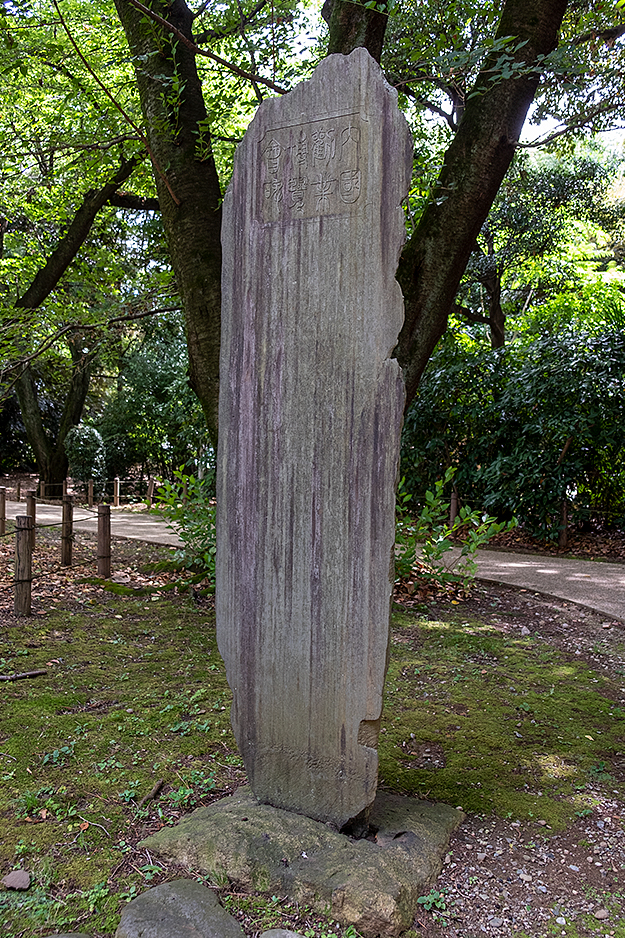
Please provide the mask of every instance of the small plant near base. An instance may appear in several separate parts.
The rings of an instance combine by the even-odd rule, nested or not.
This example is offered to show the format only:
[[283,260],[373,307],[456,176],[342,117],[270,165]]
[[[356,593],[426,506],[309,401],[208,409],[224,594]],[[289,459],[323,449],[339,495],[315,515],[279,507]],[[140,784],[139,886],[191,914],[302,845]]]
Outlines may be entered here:
[[432,911],[437,910],[442,912],[446,912],[446,905],[445,890],[438,890],[432,889],[428,894],[420,896],[417,900],[418,904],[422,905],[427,911]]
[[179,535],[184,545],[174,553],[174,561],[187,569],[195,571],[199,578],[206,578],[211,586],[214,585],[216,544],[215,533],[215,514],[216,504],[213,495],[213,477],[200,479],[179,469],[174,472],[174,482],[165,481],[160,485],[156,499],[156,504],[170,525]]
[[[451,468],[446,471],[443,479],[436,482],[434,492],[426,491],[424,504],[419,515],[413,519],[408,512],[408,505],[413,497],[405,490],[403,478],[398,486],[395,558],[396,575],[400,578],[416,576],[439,587],[460,586],[466,591],[473,583],[477,570],[476,555],[478,549],[488,543],[495,535],[512,530],[516,525],[515,519],[509,522],[497,522],[496,518],[473,510],[464,505],[450,524],[450,502],[444,499],[443,490],[452,480],[456,470]],[[453,557],[449,553],[455,547],[459,547],[459,554]]]

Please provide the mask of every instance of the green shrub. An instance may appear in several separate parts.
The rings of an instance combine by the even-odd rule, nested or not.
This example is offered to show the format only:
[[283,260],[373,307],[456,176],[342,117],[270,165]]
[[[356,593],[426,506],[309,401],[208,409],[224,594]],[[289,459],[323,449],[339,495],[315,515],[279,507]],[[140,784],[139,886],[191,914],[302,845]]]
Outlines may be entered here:
[[95,493],[101,493],[104,489],[106,478],[106,463],[104,443],[99,432],[91,426],[79,425],[68,432],[65,442],[66,453],[69,461],[69,471],[72,478],[79,486],[81,490],[86,491],[89,480],[93,480]]
[[[447,469],[443,480],[437,480],[434,492],[428,490],[425,495],[425,501],[418,516],[412,519],[406,509],[412,496],[406,492],[403,478],[398,489],[395,560],[396,574],[400,577],[411,576],[418,565],[418,576],[443,587],[450,583],[462,585],[466,591],[471,585],[477,571],[476,555],[479,548],[484,546],[493,536],[516,526],[515,518],[508,522],[497,522],[496,518],[474,511],[470,507],[462,506],[455,519],[450,523],[450,502],[444,499],[443,492],[445,486],[453,480],[455,469]],[[452,548],[459,548],[459,553],[451,557]]]
[[174,556],[176,562],[205,576],[214,584],[215,574],[215,520],[214,479],[212,473],[201,479],[184,473],[182,469],[174,471],[174,482],[165,481],[158,488],[155,499],[156,505],[183,541],[183,547],[177,550]]

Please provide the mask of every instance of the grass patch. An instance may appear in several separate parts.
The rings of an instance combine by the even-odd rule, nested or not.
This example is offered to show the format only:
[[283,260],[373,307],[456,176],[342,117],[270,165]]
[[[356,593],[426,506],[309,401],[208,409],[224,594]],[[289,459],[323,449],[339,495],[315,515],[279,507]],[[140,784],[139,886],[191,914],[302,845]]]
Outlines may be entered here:
[[[124,903],[150,886],[178,875],[135,846],[143,837],[240,785],[245,778],[229,723],[230,694],[216,643],[213,611],[199,607],[191,595],[119,595],[99,592],[86,597],[82,610],[58,609],[8,628],[0,641],[0,669],[4,674],[47,668],[47,676],[1,685],[4,703],[0,734],[0,860],[3,873],[20,866],[30,871],[34,881],[28,893],[0,892],[0,932],[17,938],[29,938],[69,929],[102,936],[114,934]],[[436,621],[396,610],[380,747],[380,781],[384,788],[463,806],[466,811],[518,818],[542,818],[555,831],[592,808],[596,791],[622,792],[622,782],[613,763],[625,737],[625,713],[614,701],[618,688],[583,664],[536,640],[505,635],[483,622],[450,617]],[[281,925],[317,938],[342,931],[275,897],[241,897],[225,889],[222,900],[251,933]],[[164,784],[153,799],[141,803],[161,778]]]
[[613,701],[619,690],[607,677],[598,675],[582,662],[569,659],[539,640],[509,636],[479,621],[435,621],[397,611],[380,746],[380,778],[386,788],[462,806],[466,811],[525,819],[544,819],[552,829],[561,829],[579,813],[592,807],[594,790],[601,785],[622,796],[624,786],[613,770],[613,761],[622,750],[625,737],[625,711]]

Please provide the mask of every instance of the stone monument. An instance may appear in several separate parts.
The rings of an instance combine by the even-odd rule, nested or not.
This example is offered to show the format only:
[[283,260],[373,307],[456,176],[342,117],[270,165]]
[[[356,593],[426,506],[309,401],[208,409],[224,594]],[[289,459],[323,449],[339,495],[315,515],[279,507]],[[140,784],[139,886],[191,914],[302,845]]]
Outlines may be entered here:
[[211,882],[287,896],[356,929],[367,938],[395,938],[412,925],[420,897],[432,887],[460,812],[448,806],[377,792],[377,743],[389,641],[395,489],[404,398],[402,377],[392,354],[403,319],[403,300],[394,276],[405,231],[401,206],[411,175],[411,140],[394,94],[365,50],[325,58],[311,78],[283,98],[264,101],[236,154],[232,182],[224,203],[223,239],[224,255],[218,470],[217,630],[233,696],[232,723],[251,785],[160,830],[141,844],[153,853],[202,873]]
[[395,495],[405,391],[399,367],[392,355],[403,320],[403,298],[394,276],[405,235],[401,204],[408,191],[412,165],[412,139],[392,90],[367,52],[359,48],[348,56],[332,55],[323,60],[310,79],[285,96],[263,102],[236,153],[232,181],[224,202],[217,522],[217,638],[233,694],[232,724],[253,792],[260,802],[329,823],[340,830],[365,820],[375,798],[378,765],[377,744],[388,653]]

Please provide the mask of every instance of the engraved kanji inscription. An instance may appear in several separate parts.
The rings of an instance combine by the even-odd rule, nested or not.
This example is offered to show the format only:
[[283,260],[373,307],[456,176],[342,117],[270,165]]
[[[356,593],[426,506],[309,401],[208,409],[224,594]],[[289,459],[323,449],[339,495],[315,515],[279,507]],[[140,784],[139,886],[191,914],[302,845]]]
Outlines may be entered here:
[[341,114],[305,123],[271,129],[266,132],[260,144],[261,200],[260,208],[262,220],[269,223],[285,220],[306,218],[354,211],[364,194],[366,171],[361,164],[364,135],[369,127],[366,118],[360,114]]
[[348,204],[356,202],[360,196],[361,182],[361,174],[359,169],[354,170],[349,170],[341,172],[340,177],[340,185],[339,187],[340,197],[343,202]]

